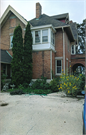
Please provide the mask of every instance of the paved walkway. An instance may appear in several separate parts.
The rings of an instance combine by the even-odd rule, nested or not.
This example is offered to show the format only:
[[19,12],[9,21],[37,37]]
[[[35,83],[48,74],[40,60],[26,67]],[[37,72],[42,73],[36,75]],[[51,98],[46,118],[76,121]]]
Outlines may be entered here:
[[78,100],[80,99],[74,98],[69,98],[64,96],[64,94],[60,93],[56,94],[58,93],[49,94],[48,96],[32,95],[24,95],[18,96],[20,95],[12,96],[7,93],[0,93],[0,105],[3,103],[8,103],[8,105],[6,106],[0,106],[0,135],[82,135],[82,111],[83,107],[84,99]]

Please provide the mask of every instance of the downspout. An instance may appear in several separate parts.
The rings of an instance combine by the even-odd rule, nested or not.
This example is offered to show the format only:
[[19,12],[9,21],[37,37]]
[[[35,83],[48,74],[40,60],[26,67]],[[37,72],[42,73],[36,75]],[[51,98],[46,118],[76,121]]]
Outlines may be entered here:
[[63,70],[65,74],[65,46],[64,33],[64,28],[62,26],[63,36]]
[[50,71],[51,81],[52,79],[52,50],[50,50]]

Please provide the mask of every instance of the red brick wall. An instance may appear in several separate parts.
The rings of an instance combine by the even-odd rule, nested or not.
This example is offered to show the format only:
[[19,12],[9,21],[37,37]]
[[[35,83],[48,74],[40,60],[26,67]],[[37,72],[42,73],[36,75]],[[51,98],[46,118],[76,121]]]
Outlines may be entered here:
[[52,69],[54,76],[55,74],[55,52],[52,51]]
[[46,79],[50,79],[50,51],[39,51],[41,52],[36,51],[38,52],[33,52],[33,77],[32,78],[34,79],[41,78],[41,76],[45,75],[43,76],[48,78]]
[[25,25],[17,18],[15,18],[11,19],[10,17],[16,16],[12,14],[8,17],[8,19],[7,20],[1,28],[1,38],[0,36],[1,40],[0,38],[1,42],[0,44],[1,48],[2,49],[7,50],[12,56],[12,49],[10,49],[10,34],[14,32],[15,26],[18,26],[20,23],[20,25],[22,28],[23,35],[24,37],[24,32],[23,28],[25,28]]
[[[71,44],[67,34],[65,32],[65,69],[69,69],[71,62],[70,64],[71,58]],[[67,62],[68,62],[68,66],[67,67]],[[68,57],[68,61],[67,60]]]
[[55,51],[56,49],[55,57],[62,57],[63,55],[63,34],[61,29],[60,29],[56,31],[55,38]]

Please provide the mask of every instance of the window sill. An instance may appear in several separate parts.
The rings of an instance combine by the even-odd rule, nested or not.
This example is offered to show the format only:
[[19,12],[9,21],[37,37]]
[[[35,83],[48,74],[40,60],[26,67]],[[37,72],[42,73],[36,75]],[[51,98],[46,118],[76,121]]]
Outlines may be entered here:
[[48,42],[43,42],[41,43],[40,41],[39,43],[34,43],[33,45],[43,44],[50,43]]
[[12,46],[11,48],[8,49],[12,50]]
[[63,74],[61,73],[57,74],[54,75],[59,76]]

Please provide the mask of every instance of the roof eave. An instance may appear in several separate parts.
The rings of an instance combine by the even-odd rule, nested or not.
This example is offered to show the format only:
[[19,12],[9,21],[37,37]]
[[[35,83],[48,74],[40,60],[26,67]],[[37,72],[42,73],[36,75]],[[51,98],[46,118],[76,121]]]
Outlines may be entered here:
[[55,33],[56,31],[52,24],[48,25],[43,25],[39,26],[31,27],[31,30],[35,30],[43,28],[47,28],[51,27],[54,31]]
[[65,25],[63,26],[55,27],[55,29],[65,28],[69,28],[72,38],[73,41],[75,41],[72,30],[71,29],[70,25]]
[[24,19],[23,18],[16,10],[9,5],[7,9],[5,11],[0,19],[0,23],[1,25],[3,21],[7,15],[10,11],[14,13],[25,25],[27,25],[27,21]]

